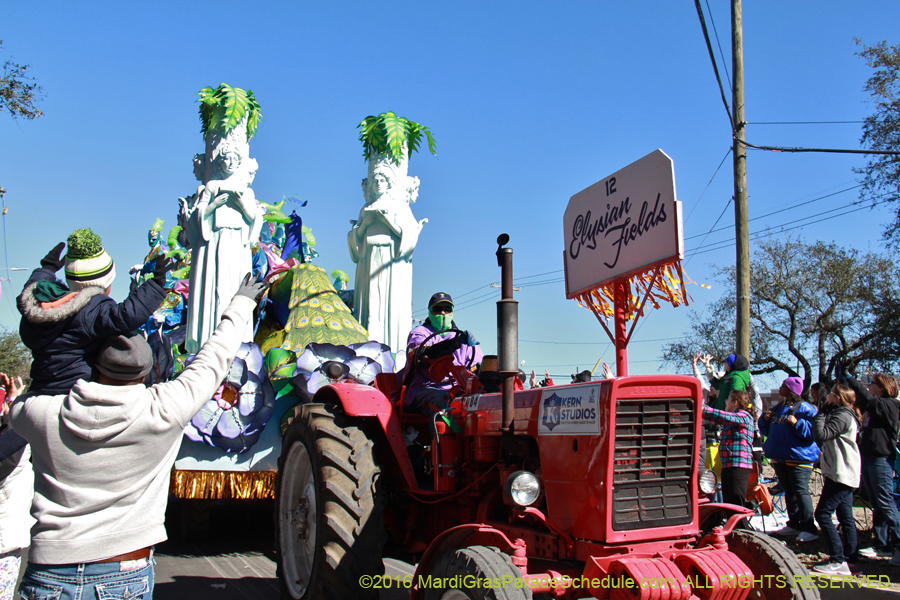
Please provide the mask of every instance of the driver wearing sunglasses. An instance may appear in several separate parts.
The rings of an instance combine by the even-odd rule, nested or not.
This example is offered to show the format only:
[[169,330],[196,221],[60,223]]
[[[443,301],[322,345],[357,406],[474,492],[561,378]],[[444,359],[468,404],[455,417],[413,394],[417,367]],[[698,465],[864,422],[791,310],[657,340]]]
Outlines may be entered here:
[[414,352],[423,342],[430,346],[446,341],[450,344],[456,339],[458,343],[453,353],[453,364],[474,368],[483,361],[483,354],[478,342],[469,331],[459,332],[453,319],[454,313],[454,305],[450,295],[439,291],[431,297],[428,305],[429,315],[425,322],[411,331],[407,343],[407,369],[411,368],[415,370],[405,398],[408,410],[432,416],[441,410],[449,407],[448,391],[452,386],[451,382],[433,382],[426,379],[421,370],[412,365]]

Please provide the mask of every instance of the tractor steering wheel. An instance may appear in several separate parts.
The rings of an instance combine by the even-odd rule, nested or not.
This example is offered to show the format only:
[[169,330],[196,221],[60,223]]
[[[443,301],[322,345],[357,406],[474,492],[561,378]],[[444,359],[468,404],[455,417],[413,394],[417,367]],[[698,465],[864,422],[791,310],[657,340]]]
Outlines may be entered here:
[[[430,361],[450,354],[466,343],[462,342],[457,345],[456,342],[461,338],[466,338],[468,333],[452,327],[451,329],[443,330],[432,333],[427,337],[417,346],[413,355],[413,362],[417,373],[425,379],[430,381],[430,376],[428,372],[423,372],[422,366],[426,359],[425,355],[427,351],[442,343],[447,343],[448,347],[448,351],[439,353],[439,356],[434,357],[430,357]],[[428,345],[428,342],[434,338],[449,333],[454,336],[441,341],[436,344]],[[469,357],[465,369],[470,370],[475,357],[474,350]],[[441,384],[447,381],[447,379],[442,381],[433,383]]]

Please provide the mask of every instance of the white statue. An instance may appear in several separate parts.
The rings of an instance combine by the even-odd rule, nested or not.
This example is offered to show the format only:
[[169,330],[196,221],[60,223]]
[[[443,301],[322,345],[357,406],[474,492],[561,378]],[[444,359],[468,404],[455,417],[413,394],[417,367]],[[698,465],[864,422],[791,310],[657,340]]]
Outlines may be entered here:
[[[252,270],[251,244],[258,238],[263,222],[264,212],[250,187],[258,167],[256,160],[249,157],[249,146],[246,142],[246,129],[239,126],[224,136],[208,135],[206,155],[195,155],[195,175],[203,182],[196,194],[185,201],[186,230],[192,247],[186,346],[188,353],[196,353],[205,340],[210,337],[237,290],[244,276]],[[250,343],[253,332],[251,323],[242,340]]]
[[390,346],[392,351],[402,356],[411,327],[412,315],[412,256],[421,230],[427,219],[416,221],[410,207],[418,196],[419,178],[407,176],[408,159],[404,158],[399,165],[383,154],[375,154],[369,161],[367,178],[361,182],[366,203],[360,212],[358,220],[351,220],[352,229],[348,234],[348,243],[352,260],[357,263],[354,298],[354,314],[361,325],[367,329],[370,338]]

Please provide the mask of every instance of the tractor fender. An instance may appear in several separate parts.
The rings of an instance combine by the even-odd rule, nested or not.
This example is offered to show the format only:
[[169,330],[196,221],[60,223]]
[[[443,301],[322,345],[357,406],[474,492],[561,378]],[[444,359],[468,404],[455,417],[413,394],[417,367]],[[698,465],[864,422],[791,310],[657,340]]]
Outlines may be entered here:
[[716,513],[722,513],[729,515],[725,523],[722,527],[723,536],[731,533],[741,519],[752,517],[756,512],[738,505],[723,503],[704,503],[699,505],[699,517],[698,521],[701,531],[704,529],[704,523],[707,518],[711,517]]
[[410,600],[419,600],[423,597],[424,589],[418,589],[417,584],[420,577],[426,577],[430,571],[434,563],[447,551],[468,546],[469,539],[477,534],[477,545],[493,545],[508,553],[514,548],[513,542],[501,531],[486,524],[477,523],[461,525],[448,529],[438,535],[430,544],[420,560],[413,578],[413,586],[411,591]]
[[340,404],[345,414],[352,417],[375,417],[380,425],[387,441],[404,477],[407,486],[414,489],[418,488],[416,477],[411,465],[399,419],[390,400],[376,388],[359,384],[341,382],[325,386],[316,393],[313,401]]

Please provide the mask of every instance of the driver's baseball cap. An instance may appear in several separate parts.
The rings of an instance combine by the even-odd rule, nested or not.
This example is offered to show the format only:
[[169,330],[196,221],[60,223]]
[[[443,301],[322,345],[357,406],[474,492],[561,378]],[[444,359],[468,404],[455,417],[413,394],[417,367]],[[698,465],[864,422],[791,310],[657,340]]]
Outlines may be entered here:
[[428,308],[429,310],[439,303],[447,303],[451,305],[449,306],[454,306],[452,299],[450,295],[442,292],[434,294],[431,298],[428,304]]

